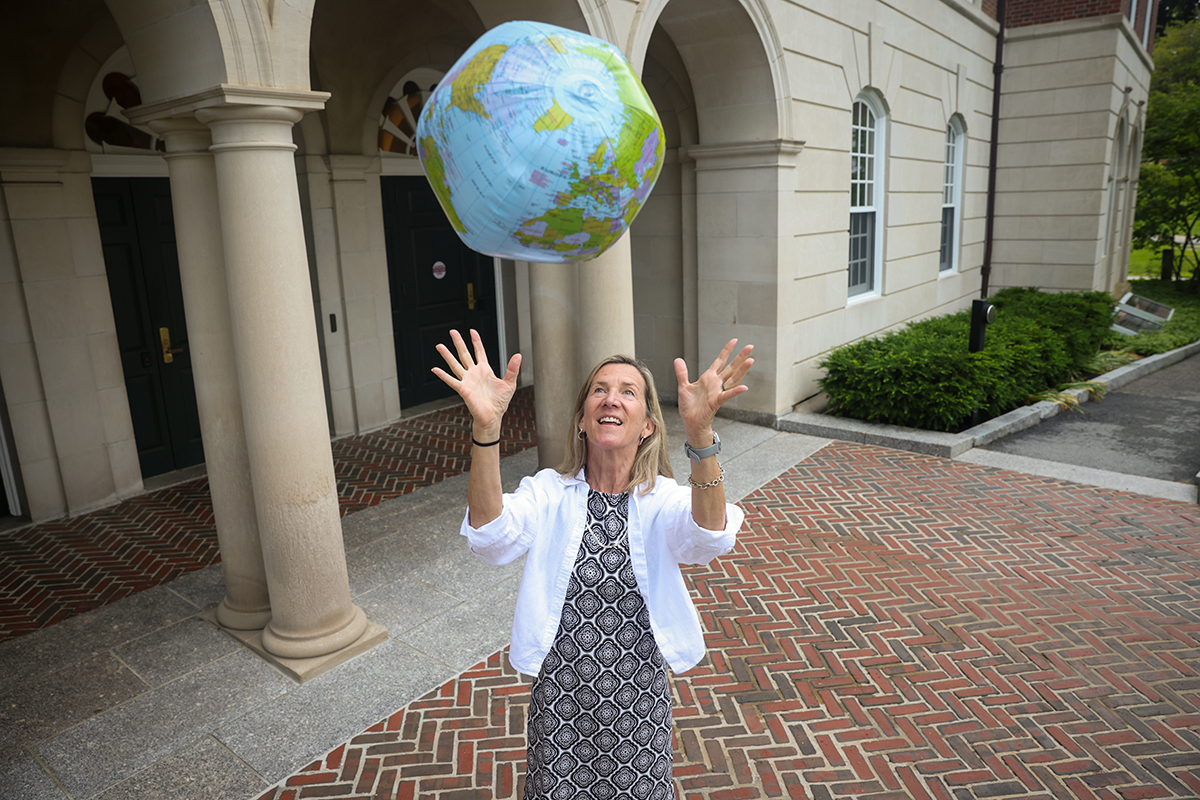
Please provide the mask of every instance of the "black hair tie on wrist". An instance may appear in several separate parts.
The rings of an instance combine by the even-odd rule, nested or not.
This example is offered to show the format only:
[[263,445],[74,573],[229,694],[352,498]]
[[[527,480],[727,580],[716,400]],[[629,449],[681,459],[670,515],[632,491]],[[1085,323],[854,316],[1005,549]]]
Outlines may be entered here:
[[480,442],[472,437],[472,442],[475,446],[484,447],[489,447],[497,445],[501,442],[501,438],[491,442]]

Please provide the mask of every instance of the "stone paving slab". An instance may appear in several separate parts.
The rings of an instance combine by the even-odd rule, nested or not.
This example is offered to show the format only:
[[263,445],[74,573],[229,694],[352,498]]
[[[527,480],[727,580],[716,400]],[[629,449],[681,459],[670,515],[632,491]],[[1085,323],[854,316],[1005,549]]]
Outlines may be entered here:
[[1077,483],[1193,504],[1198,502],[1198,486],[1192,485],[1058,462],[984,449],[976,448],[960,456],[957,460],[1003,469],[1054,478]]
[[289,690],[291,682],[248,651],[240,650],[171,684],[139,696],[39,744],[32,749],[73,798],[89,798],[144,769],[183,746]]
[[263,778],[214,738],[204,737],[188,744],[151,766],[122,781],[96,797],[96,800],[127,800],[134,797],[160,798],[174,800],[213,800],[242,797],[254,793]]

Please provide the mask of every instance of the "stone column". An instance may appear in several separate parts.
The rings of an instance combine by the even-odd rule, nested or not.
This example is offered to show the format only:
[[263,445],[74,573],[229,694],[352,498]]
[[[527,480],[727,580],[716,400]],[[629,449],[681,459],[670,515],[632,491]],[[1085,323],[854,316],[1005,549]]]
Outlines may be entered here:
[[209,129],[191,117],[154,121],[149,124],[165,140],[182,287],[204,451],[227,593],[215,611],[220,625],[237,630],[262,629],[272,618],[257,522],[234,349],[218,202],[217,179]]
[[590,261],[580,263],[575,267],[578,271],[579,365],[580,370],[579,381],[602,359],[615,354],[635,356],[635,340],[632,267],[630,237],[628,230],[622,237],[600,256]]
[[540,467],[557,467],[565,454],[570,417],[580,384],[594,365],[612,354],[635,355],[635,341],[630,238],[627,232],[599,258],[576,264],[529,263],[530,305],[533,332],[535,399]]
[[341,528],[293,151],[292,128],[305,112],[295,108],[266,105],[224,105],[197,110],[196,117],[212,129],[234,342],[257,515],[273,615],[262,635],[262,647],[270,654],[289,659],[311,659],[351,647],[367,629],[363,611],[351,602]]
[[580,380],[577,353],[579,323],[576,316],[577,266],[573,264],[530,263],[528,268],[535,392],[535,411],[538,440],[539,468],[557,468],[565,454],[574,400]]

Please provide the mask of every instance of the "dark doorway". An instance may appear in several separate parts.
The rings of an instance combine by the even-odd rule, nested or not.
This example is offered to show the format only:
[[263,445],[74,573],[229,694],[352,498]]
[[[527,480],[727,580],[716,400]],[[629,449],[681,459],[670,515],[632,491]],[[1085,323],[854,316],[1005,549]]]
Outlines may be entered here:
[[204,460],[185,320],[168,179],[163,178],[93,178],[93,191],[126,386],[143,478],[198,464]]
[[452,391],[429,371],[434,366],[446,366],[434,348],[439,341],[450,346],[449,330],[458,328],[465,338],[470,327],[480,331],[492,368],[502,375],[503,365],[499,365],[494,270],[494,259],[472,251],[460,241],[424,177],[381,177],[383,215],[388,264],[393,326],[401,405],[409,407],[452,395]]

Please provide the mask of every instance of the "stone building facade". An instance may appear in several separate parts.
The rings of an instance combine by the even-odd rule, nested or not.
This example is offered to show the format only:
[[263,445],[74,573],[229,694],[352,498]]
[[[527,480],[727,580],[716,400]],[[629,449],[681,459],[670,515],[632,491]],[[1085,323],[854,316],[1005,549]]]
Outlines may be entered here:
[[[270,0],[45,0],[9,4],[0,56],[8,66],[0,134],[0,461],[7,511],[40,520],[84,512],[142,492],[147,478],[204,460],[214,495],[229,594],[220,614],[229,627],[267,627],[263,647],[283,659],[341,652],[369,635],[370,626],[348,600],[329,440],[386,426],[438,397],[432,344],[452,325],[480,327],[496,359],[524,352],[523,382],[535,384],[544,460],[554,462],[577,379],[602,355],[631,350],[650,364],[666,394],[673,392],[672,358],[683,355],[694,372],[731,337],[755,344],[757,364],[731,413],[766,423],[817,393],[822,353],[922,317],[964,309],[980,292],[986,255],[990,285],[1115,290],[1125,278],[1157,0],[1050,2],[981,0]],[[431,87],[480,33],[510,19],[535,19],[590,33],[619,45],[640,72],[664,124],[669,146],[659,184],[627,237],[597,261],[578,267],[500,261],[463,250],[433,206],[411,146],[412,124]],[[1000,7],[1005,7],[998,115],[993,126]],[[993,143],[995,194],[989,204]]]

